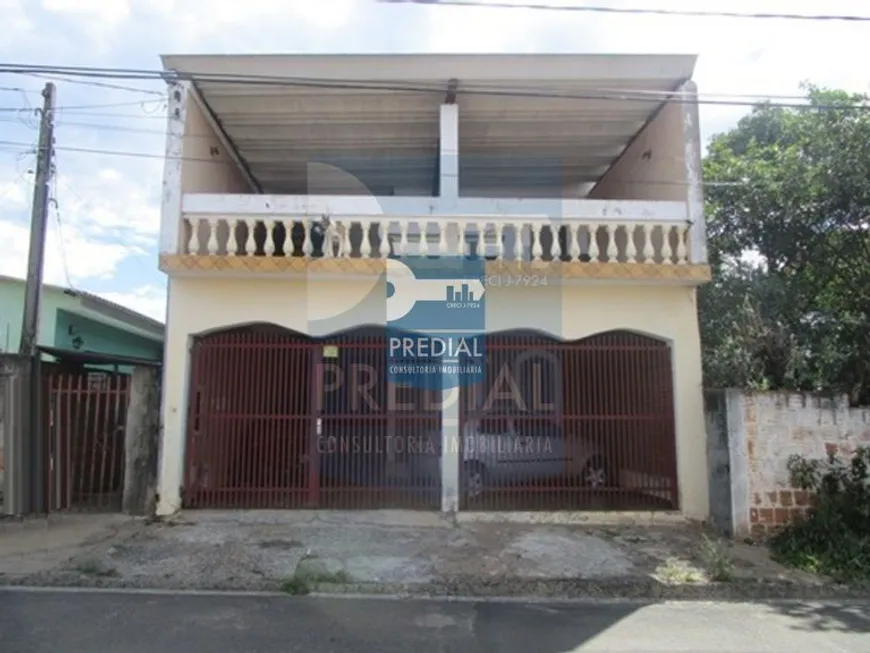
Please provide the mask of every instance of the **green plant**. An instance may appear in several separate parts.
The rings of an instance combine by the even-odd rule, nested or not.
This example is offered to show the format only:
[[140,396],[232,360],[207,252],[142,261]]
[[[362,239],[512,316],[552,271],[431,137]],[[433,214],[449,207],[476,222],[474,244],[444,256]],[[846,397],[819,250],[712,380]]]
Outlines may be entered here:
[[293,595],[306,595],[317,588],[319,584],[348,584],[353,582],[353,577],[346,570],[328,571],[319,569],[303,568],[297,568],[293,576],[284,580],[281,584],[281,590],[286,593]]
[[705,579],[701,570],[697,569],[692,565],[686,561],[675,558],[669,558],[656,569],[656,575],[662,581],[668,584],[676,585],[683,584],[694,584],[703,583]]
[[849,461],[845,462],[833,451],[826,461],[804,459],[793,455],[787,463],[793,486],[815,494],[815,504],[809,511],[805,519],[798,520],[787,526],[770,540],[770,546],[774,559],[799,569],[827,575],[841,583],[870,582],[870,448],[862,447],[855,452]]
[[311,589],[308,583],[305,579],[298,577],[296,575],[285,580],[281,583],[281,591],[291,595],[300,596],[310,594]]
[[724,543],[703,535],[701,545],[701,557],[709,573],[711,580],[719,582],[726,582],[733,580],[734,566],[731,556]]
[[120,576],[116,568],[104,566],[100,561],[88,559],[79,561],[75,566],[76,571],[84,575],[107,578]]

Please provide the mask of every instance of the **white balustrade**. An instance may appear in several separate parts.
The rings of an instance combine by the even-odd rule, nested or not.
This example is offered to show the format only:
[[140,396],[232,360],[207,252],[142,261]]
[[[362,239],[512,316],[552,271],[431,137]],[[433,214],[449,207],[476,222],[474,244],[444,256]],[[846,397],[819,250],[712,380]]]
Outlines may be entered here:
[[185,215],[186,241],[183,253],[202,255],[306,257],[382,259],[391,256],[478,256],[501,260],[581,262],[684,265],[688,263],[688,223],[678,220],[636,221],[599,219],[595,221],[576,219],[550,223],[521,217],[446,217],[425,219],[385,217],[367,217],[302,221],[287,219]]

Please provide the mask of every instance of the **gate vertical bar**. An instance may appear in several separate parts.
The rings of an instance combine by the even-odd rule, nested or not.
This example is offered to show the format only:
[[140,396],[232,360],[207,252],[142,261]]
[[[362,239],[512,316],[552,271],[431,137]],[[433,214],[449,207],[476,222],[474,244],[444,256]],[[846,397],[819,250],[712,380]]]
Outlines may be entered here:
[[313,508],[319,506],[319,488],[320,482],[319,473],[320,469],[319,446],[320,428],[323,397],[323,347],[321,343],[311,347],[310,361],[311,371],[311,394],[309,398],[310,411],[309,440],[308,500],[309,506]]
[[459,508],[460,462],[461,435],[460,430],[460,399],[462,394],[459,384],[454,382],[452,376],[442,370],[441,411],[441,508],[442,512],[451,513],[457,512]]

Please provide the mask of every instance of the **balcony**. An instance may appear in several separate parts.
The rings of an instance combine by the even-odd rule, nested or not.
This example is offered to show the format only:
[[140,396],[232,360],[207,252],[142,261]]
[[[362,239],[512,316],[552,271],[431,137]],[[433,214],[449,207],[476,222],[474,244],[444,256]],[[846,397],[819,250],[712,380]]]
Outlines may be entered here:
[[[697,285],[709,280],[709,266],[692,256],[691,227],[685,216],[685,206],[677,202],[618,202],[587,200],[544,200],[549,206],[534,200],[461,200],[446,211],[436,198],[319,198],[312,196],[248,196],[243,203],[222,201],[221,196],[194,196],[186,199],[175,252],[163,252],[160,269],[173,274],[217,273],[227,271],[258,273],[304,273],[377,274],[384,270],[384,260],[390,257],[485,257],[489,272],[546,272],[554,277],[670,281]],[[562,218],[552,219],[546,216],[556,214],[555,203]],[[429,211],[422,211],[424,201]]]

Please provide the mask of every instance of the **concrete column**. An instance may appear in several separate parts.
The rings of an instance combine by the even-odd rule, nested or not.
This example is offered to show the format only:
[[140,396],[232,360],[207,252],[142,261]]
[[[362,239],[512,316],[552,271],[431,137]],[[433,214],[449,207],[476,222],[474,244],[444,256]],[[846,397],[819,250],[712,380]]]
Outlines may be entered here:
[[3,495],[2,510],[0,514],[13,515],[21,515],[30,511],[30,449],[28,439],[23,435],[28,432],[29,421],[26,411],[25,390],[30,377],[30,360],[26,357],[11,354],[0,356],[0,491]]
[[190,82],[173,82],[169,86],[164,170],[159,248],[160,254],[177,254],[181,233],[182,201],[182,173],[184,132],[187,118],[187,108],[190,86]]
[[184,329],[184,325],[175,325],[171,316],[175,313],[172,308],[174,294],[172,278],[170,279],[168,289],[168,311],[167,327],[164,348],[164,359],[161,395],[161,411],[158,488],[159,499],[156,514],[163,516],[172,514],[181,509],[181,487],[183,482],[187,405],[189,386],[188,379],[190,367],[189,335]]
[[160,426],[160,400],[161,374],[158,368],[138,367],[133,370],[131,381],[130,396],[126,420],[125,439],[125,470],[122,506],[125,513],[135,515],[153,515],[156,508],[156,494],[157,472]]
[[685,97],[681,105],[683,130],[684,155],[686,171],[688,220],[692,223],[689,233],[691,264],[707,264],[707,239],[703,192],[701,142],[697,96],[697,85],[692,81],[687,81],[678,89]]
[[442,512],[453,513],[458,512],[460,491],[461,437],[459,421],[459,406],[460,388],[455,386],[456,377],[445,373],[443,378],[446,389],[442,390],[441,408],[442,412],[442,430],[441,477],[442,487],[441,504]]
[[[707,443],[705,433],[705,422],[700,338],[698,328],[680,330],[671,344],[676,426],[677,475],[679,487],[679,501],[682,514],[688,518],[701,521],[709,519],[709,483]],[[696,311],[694,289],[686,289],[693,307]]]
[[439,196],[444,199],[455,200],[459,198],[459,153],[458,108],[457,104],[445,104],[440,106],[440,146],[439,159],[440,165]]

